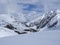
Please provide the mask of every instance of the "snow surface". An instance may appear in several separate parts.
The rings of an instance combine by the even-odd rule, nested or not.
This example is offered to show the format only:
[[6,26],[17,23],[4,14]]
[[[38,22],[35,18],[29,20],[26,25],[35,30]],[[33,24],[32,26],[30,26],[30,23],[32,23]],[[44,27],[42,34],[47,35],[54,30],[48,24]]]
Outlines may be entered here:
[[60,30],[56,30],[54,31],[45,31],[34,33],[25,34],[23,35],[11,36],[4,38],[0,38],[0,45],[60,45]]

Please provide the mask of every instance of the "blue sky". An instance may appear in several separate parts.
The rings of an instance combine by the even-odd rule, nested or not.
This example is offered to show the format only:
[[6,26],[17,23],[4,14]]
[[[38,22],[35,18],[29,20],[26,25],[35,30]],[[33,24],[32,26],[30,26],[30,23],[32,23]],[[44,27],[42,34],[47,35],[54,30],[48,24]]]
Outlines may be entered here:
[[[8,0],[8,1],[7,0],[0,0],[0,13],[2,13],[2,11],[4,12],[4,11],[7,12],[8,9],[18,12],[20,11],[21,12],[21,9],[22,11],[28,12],[28,11],[37,11],[37,12],[44,12],[44,10],[49,10],[51,7],[52,9],[55,8],[56,9],[57,8],[57,9],[60,9],[60,0],[31,0],[29,1],[29,0],[13,0],[13,1],[12,0]],[[9,8],[7,8],[8,6]],[[3,8],[4,10],[2,10]],[[1,5],[3,5],[1,6]],[[3,7],[1,8],[1,7]],[[4,5],[5,5],[5,6]],[[10,7],[9,6],[10,6]]]

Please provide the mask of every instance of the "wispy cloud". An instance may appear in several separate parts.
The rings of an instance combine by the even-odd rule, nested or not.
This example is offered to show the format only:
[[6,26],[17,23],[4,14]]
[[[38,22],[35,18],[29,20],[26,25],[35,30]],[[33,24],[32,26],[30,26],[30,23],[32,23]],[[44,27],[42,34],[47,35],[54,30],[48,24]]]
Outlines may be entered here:
[[[59,8],[60,7],[59,4],[60,6],[60,1],[58,0],[0,0],[0,13],[3,12],[12,13],[10,12],[15,13],[22,13],[20,14],[27,15],[32,15],[30,16],[34,15],[39,15],[40,13],[41,11],[41,13],[45,10],[49,10],[49,8]],[[1,5],[2,5],[2,6],[1,7]],[[38,14],[38,12],[39,12],[39,13]],[[23,14],[23,13],[24,13],[25,14]],[[29,17],[29,16],[28,16],[28,17]]]

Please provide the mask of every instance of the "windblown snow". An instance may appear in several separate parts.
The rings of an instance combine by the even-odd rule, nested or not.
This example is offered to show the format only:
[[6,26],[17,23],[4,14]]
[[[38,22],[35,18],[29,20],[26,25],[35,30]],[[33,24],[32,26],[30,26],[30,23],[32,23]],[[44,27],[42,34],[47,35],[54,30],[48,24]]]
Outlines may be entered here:
[[[19,35],[12,30],[9,29],[4,27],[4,26],[8,24],[12,24],[14,27],[18,27],[18,29],[17,30],[20,31],[20,32],[23,31],[23,29],[27,28],[25,26],[21,24],[21,21],[23,23],[23,21],[26,22],[28,20],[24,16],[21,16],[21,19],[20,16],[18,15],[18,17],[16,18],[14,15],[13,16],[8,14],[0,14],[0,37],[13,36],[13,35]],[[58,14],[57,14],[57,17],[58,17],[57,19],[58,19],[58,24],[56,25],[56,29],[52,28],[52,30],[59,30],[59,27],[60,27],[60,15],[59,12],[57,10]],[[45,26],[43,29],[40,29],[42,32],[43,30],[46,31],[46,30],[51,30],[46,28]],[[35,21],[37,21],[39,19],[38,17]],[[32,22],[34,22],[34,20]],[[16,26],[19,25],[19,26]],[[35,27],[32,27],[35,28]],[[31,23],[29,22],[29,23]],[[51,22],[51,23],[53,23]],[[23,20],[24,19],[24,20]],[[55,19],[56,20],[56,19]],[[20,23],[20,24],[19,23]],[[40,32],[40,31],[39,32]]]

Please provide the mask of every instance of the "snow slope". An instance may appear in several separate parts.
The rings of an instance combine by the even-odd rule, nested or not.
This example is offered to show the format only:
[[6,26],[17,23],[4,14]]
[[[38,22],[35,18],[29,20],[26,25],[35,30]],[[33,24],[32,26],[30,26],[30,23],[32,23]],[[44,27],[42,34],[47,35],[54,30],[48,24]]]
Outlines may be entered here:
[[10,36],[5,38],[0,38],[0,45],[60,45],[60,30],[56,30],[54,31],[45,31],[34,33],[27,34],[14,36]]

